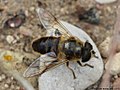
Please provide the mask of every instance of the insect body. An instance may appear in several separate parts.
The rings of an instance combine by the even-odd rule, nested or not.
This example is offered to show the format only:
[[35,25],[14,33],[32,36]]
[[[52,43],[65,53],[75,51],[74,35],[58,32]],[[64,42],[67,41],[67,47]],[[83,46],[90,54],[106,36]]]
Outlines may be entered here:
[[[44,27],[48,30],[51,29],[55,31],[56,33],[56,30],[58,35],[54,36],[53,35],[40,38],[34,41],[33,40],[32,46],[33,50],[39,53],[44,55],[45,57],[35,60],[26,71],[25,70],[24,76],[28,77],[44,73],[45,72],[62,64],[66,64],[66,65],[72,72],[75,79],[76,77],[74,72],[69,66],[69,62],[72,61],[77,62],[80,66],[90,66],[88,67],[93,68],[93,66],[88,64],[85,64],[83,65],[82,62],[86,62],[90,60],[92,57],[92,56],[96,57],[94,52],[93,47],[88,41],[83,42],[79,39],[71,34],[54,16],[42,8],[39,8],[37,11],[39,18]],[[49,58],[49,60],[44,58]]]

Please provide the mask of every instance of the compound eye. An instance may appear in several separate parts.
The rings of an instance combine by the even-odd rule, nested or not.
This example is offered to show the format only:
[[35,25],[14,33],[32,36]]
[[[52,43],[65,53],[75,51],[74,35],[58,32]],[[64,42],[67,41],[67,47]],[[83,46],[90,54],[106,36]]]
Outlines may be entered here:
[[90,60],[91,56],[91,52],[87,49],[86,48],[82,48],[82,54],[81,52],[82,62],[86,62]]
[[85,43],[85,48],[89,50],[92,50],[93,48],[91,44],[87,41]]
[[91,56],[91,53],[88,54],[83,56],[82,57],[82,62],[86,62],[90,60]]

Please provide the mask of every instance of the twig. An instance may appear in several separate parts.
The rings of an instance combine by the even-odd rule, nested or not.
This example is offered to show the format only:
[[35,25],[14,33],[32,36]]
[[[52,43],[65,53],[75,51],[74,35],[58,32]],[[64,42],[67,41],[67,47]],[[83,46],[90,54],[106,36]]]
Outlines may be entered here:
[[14,71],[9,72],[17,81],[18,79],[18,81],[25,89],[26,90],[35,90],[31,84],[22,76],[20,74],[17,70],[12,70]]

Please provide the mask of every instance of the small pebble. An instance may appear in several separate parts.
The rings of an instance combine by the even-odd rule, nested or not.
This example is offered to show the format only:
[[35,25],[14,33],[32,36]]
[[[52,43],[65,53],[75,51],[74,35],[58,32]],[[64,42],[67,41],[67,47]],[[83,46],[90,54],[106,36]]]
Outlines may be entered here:
[[28,10],[25,10],[25,14],[27,18],[29,15],[29,14]]
[[17,40],[15,40],[12,42],[13,44],[17,42]]
[[30,7],[29,11],[30,10],[32,13],[35,9],[35,8],[34,6]]
[[16,87],[13,85],[11,85],[11,89],[14,89]]
[[33,32],[29,29],[23,26],[21,26],[19,32],[21,34],[27,36],[32,36]]
[[11,28],[12,27],[15,27],[15,23],[10,23]]
[[93,24],[98,25],[100,22],[100,12],[98,12],[97,8],[92,7],[88,10],[84,11],[83,15],[82,12],[80,15],[80,12],[79,12],[81,10],[77,9],[78,10],[80,10],[76,12],[78,12],[78,14],[79,20],[82,20],[91,24]]
[[109,37],[108,37],[99,45],[99,49],[103,57],[106,58],[108,55],[109,46],[111,38]]
[[106,8],[108,12],[112,12],[112,8],[110,6],[106,6],[108,7]]
[[115,75],[114,78],[117,79],[118,77],[118,75]]
[[120,73],[120,52],[118,53],[116,53],[112,59],[111,63],[112,63],[110,67],[109,66],[110,61],[107,62],[105,66],[106,69],[110,69],[110,73],[113,75],[116,75]]
[[8,85],[9,84],[11,83],[11,79],[9,77],[7,80]]
[[11,77],[11,80],[14,80],[14,77]]
[[14,41],[14,37],[10,35],[9,34],[6,38],[6,41],[10,44]]
[[17,85],[16,90],[20,90],[20,87],[18,86]]
[[7,88],[10,86],[7,84],[5,84],[4,87]]
[[0,81],[3,81],[6,77],[3,73],[0,77]]
[[2,77],[0,75],[0,83],[2,81]]
[[24,12],[21,11],[20,13],[15,15],[12,17],[7,19],[4,24],[4,28],[19,28],[25,21],[26,17],[24,13]]
[[1,77],[2,79],[6,79],[6,78],[5,74],[2,74]]

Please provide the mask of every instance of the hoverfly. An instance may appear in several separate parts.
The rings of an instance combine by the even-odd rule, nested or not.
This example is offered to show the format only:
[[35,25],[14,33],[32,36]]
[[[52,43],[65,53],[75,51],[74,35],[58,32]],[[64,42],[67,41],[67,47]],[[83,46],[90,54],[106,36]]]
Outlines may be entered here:
[[87,67],[93,68],[93,66],[86,63],[87,64],[82,64],[85,62],[89,61],[92,57],[92,56],[97,58],[96,54],[95,56],[95,51],[93,50],[93,46],[87,41],[84,42],[79,39],[76,37],[72,35],[73,34],[69,32],[64,25],[49,12],[46,10],[40,7],[37,10],[38,16],[45,29],[49,31],[49,30],[53,31],[55,35],[51,34],[51,36],[46,36],[33,41],[32,46],[33,50],[38,53],[43,54],[43,55],[34,61],[27,69],[24,73],[25,78],[26,77],[30,77],[36,75],[40,75],[49,70],[59,66],[63,64],[65,64],[72,73],[75,80],[76,76],[72,68],[69,67],[69,62],[72,61],[77,62],[80,66],[84,67],[85,66],[89,66]]

